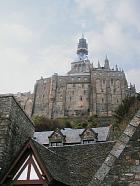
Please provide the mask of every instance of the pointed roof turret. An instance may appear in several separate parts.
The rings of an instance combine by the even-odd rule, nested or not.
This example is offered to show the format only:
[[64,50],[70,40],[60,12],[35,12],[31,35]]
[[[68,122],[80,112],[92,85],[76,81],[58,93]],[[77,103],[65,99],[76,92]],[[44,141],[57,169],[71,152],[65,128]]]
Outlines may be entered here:
[[116,71],[118,71],[118,67],[116,63]]
[[99,60],[98,61],[98,68],[102,68],[101,67]]
[[81,39],[79,39],[79,41],[77,51],[77,55],[78,55],[80,60],[84,60],[87,59],[88,51],[88,45],[85,38],[84,37],[83,33]]
[[108,57],[107,59],[107,54],[106,57],[104,67],[106,69],[110,69]]

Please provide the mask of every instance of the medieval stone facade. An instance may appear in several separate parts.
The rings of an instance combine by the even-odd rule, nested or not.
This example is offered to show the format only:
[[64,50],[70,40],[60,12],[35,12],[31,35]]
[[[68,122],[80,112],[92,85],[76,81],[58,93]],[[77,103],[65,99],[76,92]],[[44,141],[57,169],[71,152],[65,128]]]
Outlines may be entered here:
[[17,94],[14,94],[14,96],[16,99],[20,104],[22,108],[26,113],[30,118],[32,113],[33,99],[33,94],[30,92],[26,92],[22,93],[18,92]]
[[[91,64],[88,58],[88,46],[86,40],[82,37],[79,41],[77,52],[77,60],[71,63],[71,69],[66,75],[62,76],[55,74],[51,77],[47,78],[42,78],[36,82],[34,92],[34,100],[32,114],[35,115],[43,115],[49,118],[71,117],[78,116],[98,115],[101,116],[111,116],[112,113],[125,97],[130,93],[125,75],[125,73],[116,66],[115,69],[110,68],[109,61],[106,56],[105,62],[103,68],[98,61],[98,68]],[[131,95],[135,92],[135,88],[131,85]]]

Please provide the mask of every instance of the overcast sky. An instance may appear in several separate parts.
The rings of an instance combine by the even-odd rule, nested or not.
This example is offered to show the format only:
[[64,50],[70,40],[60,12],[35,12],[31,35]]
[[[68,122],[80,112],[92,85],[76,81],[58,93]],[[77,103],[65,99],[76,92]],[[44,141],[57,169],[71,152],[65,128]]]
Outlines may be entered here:
[[78,40],[83,33],[88,42],[89,50],[89,58],[96,67],[98,59],[103,66],[106,53],[110,62],[110,66],[113,67],[117,64],[122,69],[126,72],[127,79],[129,83],[136,84],[137,91],[140,91],[140,0],[0,0],[0,93],[11,93],[32,91],[35,83],[41,76],[46,77],[50,76],[56,72],[61,75],[65,74],[70,68],[70,64],[76,57],[76,51]]

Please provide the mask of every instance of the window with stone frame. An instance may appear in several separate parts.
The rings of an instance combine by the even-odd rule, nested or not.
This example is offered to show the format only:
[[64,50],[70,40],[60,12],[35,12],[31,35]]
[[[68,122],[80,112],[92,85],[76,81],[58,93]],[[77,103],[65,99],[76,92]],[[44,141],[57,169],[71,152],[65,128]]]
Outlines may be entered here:
[[83,97],[81,95],[80,97],[80,101],[83,101]]
[[105,84],[105,79],[103,79],[103,84]]
[[114,83],[113,78],[111,78],[111,85],[115,84]]
[[95,142],[94,138],[93,140],[83,140],[83,144],[90,144],[95,143]]
[[55,142],[51,142],[50,146],[54,146],[52,147],[59,146],[63,146],[63,145],[62,141],[57,141]]

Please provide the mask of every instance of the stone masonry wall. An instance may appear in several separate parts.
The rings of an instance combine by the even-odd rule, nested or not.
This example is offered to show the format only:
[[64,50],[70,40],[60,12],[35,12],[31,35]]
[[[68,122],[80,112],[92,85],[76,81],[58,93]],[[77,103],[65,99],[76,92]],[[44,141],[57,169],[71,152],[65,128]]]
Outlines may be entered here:
[[101,115],[106,116],[111,116],[113,111],[116,109],[116,108],[122,101],[126,96],[127,91],[128,87],[125,75],[122,71],[117,71],[101,69],[97,70],[96,69],[92,71],[91,76],[92,95],[93,101],[92,99],[93,105],[93,111],[92,109],[93,114]]
[[5,172],[6,167],[8,168],[9,165],[12,160],[21,147],[29,137],[32,137],[34,132],[34,127],[32,122],[31,121],[18,104],[13,96],[9,96],[4,95],[6,96],[0,96],[0,135],[0,168],[0,176],[2,176],[3,172]]
[[22,93],[18,92],[20,93],[14,94],[14,96],[20,104],[22,108],[26,113],[29,117],[31,117],[33,104],[33,94],[30,93],[32,92],[26,92]]
[[36,86],[34,94],[35,98],[34,97],[33,115],[43,115],[50,118],[57,118],[61,117],[70,116],[92,115],[96,114],[100,116],[111,116],[113,112],[126,96],[127,95],[128,87],[124,72],[123,71],[115,70],[100,68],[93,68],[89,73],[71,74],[67,74],[67,76],[58,76],[58,74],[54,74],[51,78],[47,78],[38,80]]

